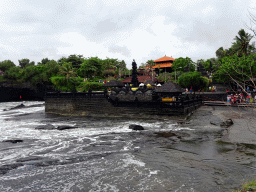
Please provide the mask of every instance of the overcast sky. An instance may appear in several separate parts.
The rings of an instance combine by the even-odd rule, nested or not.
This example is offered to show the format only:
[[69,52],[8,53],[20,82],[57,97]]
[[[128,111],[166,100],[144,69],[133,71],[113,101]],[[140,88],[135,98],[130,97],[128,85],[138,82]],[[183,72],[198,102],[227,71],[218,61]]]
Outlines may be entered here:
[[0,0],[0,61],[7,59],[11,60],[18,66],[18,59],[28,58],[32,61],[39,62],[43,58],[53,59],[57,60],[63,56],[68,56],[72,54],[81,54],[85,57],[90,57],[97,56],[103,59],[107,57],[125,60],[128,68],[131,68],[132,59],[135,59],[138,65],[145,62],[150,59],[155,60],[166,55],[174,58],[183,57],[190,57],[195,62],[199,59],[207,59],[215,56],[215,51],[220,47],[228,48],[240,29],[245,28],[245,23],[249,24],[248,10],[256,14],[256,1],[254,0],[178,0],[137,0],[139,1],[106,0],[100,1],[92,0]]

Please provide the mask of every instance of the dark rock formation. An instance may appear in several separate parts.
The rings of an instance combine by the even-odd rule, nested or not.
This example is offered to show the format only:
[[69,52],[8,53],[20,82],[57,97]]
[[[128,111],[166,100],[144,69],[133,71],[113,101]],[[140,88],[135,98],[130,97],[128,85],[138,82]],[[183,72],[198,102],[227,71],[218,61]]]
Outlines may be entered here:
[[42,159],[42,158],[34,156],[32,157],[27,157],[18,159],[17,162],[22,162],[33,161],[37,161]]
[[58,126],[57,129],[60,130],[70,129],[79,128],[76,126],[62,125],[60,126]]
[[232,120],[233,119],[228,119],[224,122],[220,124],[222,125],[219,126],[224,127],[228,127],[234,124]]
[[5,140],[2,142],[7,142],[14,143],[23,142],[23,140],[18,139],[15,139],[11,140]]
[[21,104],[17,106],[10,109],[10,110],[23,108],[27,107],[23,104]]
[[218,116],[214,115],[210,118],[210,124],[218,126],[220,126],[223,122]]
[[40,125],[34,128],[37,129],[50,130],[57,129],[51,124],[48,124],[44,125]]
[[[177,136],[175,133],[171,132],[156,132],[154,133],[158,136],[156,137],[170,137]],[[179,136],[178,135],[178,137],[179,137]]]
[[139,125],[131,124],[130,126],[129,124],[129,129],[136,130],[136,131],[139,130],[144,130],[144,128],[143,127]]
[[23,164],[21,163],[14,163],[16,164],[5,165],[1,166],[0,169],[0,174],[4,174],[13,169],[15,169],[21,166],[23,166]]

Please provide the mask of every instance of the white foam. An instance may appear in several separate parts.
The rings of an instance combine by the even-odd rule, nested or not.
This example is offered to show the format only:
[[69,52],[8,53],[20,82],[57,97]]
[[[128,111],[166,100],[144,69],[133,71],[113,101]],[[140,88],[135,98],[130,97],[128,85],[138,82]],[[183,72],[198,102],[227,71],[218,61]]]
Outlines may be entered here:
[[123,159],[124,163],[125,163],[124,166],[125,167],[129,166],[130,165],[136,165],[140,167],[144,167],[145,165],[145,163],[141,161],[135,159],[134,156],[133,156],[130,154],[126,154],[127,158]]

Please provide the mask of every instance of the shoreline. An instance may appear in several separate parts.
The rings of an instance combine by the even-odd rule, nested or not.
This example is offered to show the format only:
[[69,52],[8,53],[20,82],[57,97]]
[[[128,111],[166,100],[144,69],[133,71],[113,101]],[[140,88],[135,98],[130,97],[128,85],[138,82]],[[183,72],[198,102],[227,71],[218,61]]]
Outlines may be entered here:
[[[221,139],[223,142],[227,142],[236,144],[237,143],[252,144],[256,145],[256,109],[252,108],[239,107],[223,106],[202,106],[196,110],[186,121],[186,126],[190,127],[197,126],[209,131],[211,130],[218,129],[222,131],[223,135]],[[219,125],[215,125],[212,123],[219,124],[227,120],[228,119],[233,119],[234,124],[229,127],[225,128]]]

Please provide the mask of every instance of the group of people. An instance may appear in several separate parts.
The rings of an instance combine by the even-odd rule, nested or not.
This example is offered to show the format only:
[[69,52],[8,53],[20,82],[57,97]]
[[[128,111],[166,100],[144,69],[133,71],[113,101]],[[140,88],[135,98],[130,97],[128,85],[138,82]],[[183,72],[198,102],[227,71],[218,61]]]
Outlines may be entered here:
[[240,93],[235,94],[227,95],[227,102],[230,102],[231,104],[244,103],[248,104],[251,103],[256,102],[256,93],[254,97],[253,96],[251,93],[249,93],[245,95],[242,92]]

